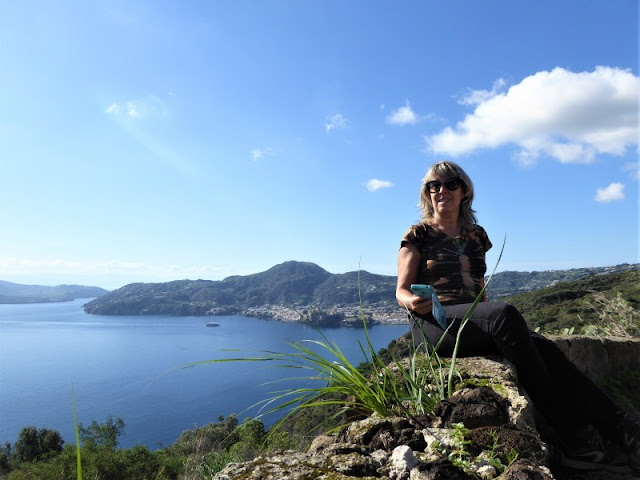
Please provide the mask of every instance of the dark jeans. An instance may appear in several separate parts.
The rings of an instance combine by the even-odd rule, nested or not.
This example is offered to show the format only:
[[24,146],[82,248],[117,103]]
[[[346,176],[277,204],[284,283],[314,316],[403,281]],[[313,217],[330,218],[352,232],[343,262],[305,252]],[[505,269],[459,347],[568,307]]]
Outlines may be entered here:
[[[482,302],[477,305],[470,320],[462,331],[458,353],[459,357],[494,355],[502,356],[516,367],[520,383],[524,388],[536,407],[559,431],[569,434],[577,427],[589,423],[594,424],[605,436],[614,437],[614,428],[621,414],[620,409],[549,340],[529,330],[525,320],[515,307],[501,302]],[[438,354],[445,357],[452,355],[460,322],[472,304],[445,305],[449,325],[454,323],[438,350]],[[431,316],[422,320],[411,320],[411,328],[416,344],[422,343],[421,327],[430,344],[435,346],[443,334],[443,330]]]

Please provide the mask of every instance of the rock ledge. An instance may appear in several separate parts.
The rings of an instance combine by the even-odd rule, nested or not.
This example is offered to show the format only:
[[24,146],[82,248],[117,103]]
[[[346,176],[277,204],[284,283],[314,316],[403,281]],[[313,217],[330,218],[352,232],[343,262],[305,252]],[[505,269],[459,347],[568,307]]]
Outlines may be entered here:
[[[215,476],[215,480],[257,479],[266,480],[321,480],[374,479],[405,480],[495,478],[499,473],[492,464],[498,459],[506,467],[517,451],[518,457],[502,474],[501,479],[530,479],[545,480],[554,478],[548,466],[552,460],[552,453],[536,431],[533,409],[529,400],[519,387],[513,366],[506,361],[476,357],[460,359],[458,365],[466,386],[438,405],[433,416],[409,420],[397,417],[381,418],[375,415],[355,422],[335,436],[322,435],[316,438],[307,452],[279,451],[266,454],[244,463],[232,463]],[[450,454],[460,446],[456,431],[458,423],[463,423],[469,429],[464,438],[471,442],[466,448],[468,455],[460,455],[461,461],[467,461],[468,473],[449,462]]]

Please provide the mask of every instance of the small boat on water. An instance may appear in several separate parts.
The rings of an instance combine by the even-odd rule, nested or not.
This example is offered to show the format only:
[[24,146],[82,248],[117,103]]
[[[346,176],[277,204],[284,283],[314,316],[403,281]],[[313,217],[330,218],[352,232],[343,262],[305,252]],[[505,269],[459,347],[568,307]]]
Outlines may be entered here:
[[220,325],[220,324],[213,322],[209,322],[204,325],[207,327],[219,327]]

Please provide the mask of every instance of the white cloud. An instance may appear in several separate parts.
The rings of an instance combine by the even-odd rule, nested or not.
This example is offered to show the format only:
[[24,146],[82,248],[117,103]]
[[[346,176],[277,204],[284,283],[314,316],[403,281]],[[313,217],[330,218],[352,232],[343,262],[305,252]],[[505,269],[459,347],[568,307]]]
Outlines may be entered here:
[[0,269],[3,273],[5,280],[20,283],[57,285],[63,283],[72,283],[96,285],[103,285],[107,282],[111,285],[106,288],[116,288],[126,283],[141,282],[162,282],[188,278],[192,279],[221,277],[229,273],[229,267],[222,267],[206,265],[152,265],[139,262],[132,262],[109,260],[94,262],[88,262],[65,259],[43,259],[6,257],[0,259]]
[[346,120],[342,114],[334,114],[331,118],[327,119],[325,126],[327,134],[328,133],[335,129],[342,129],[346,127]]
[[153,95],[150,95],[139,99],[120,102],[115,102],[105,109],[105,113],[118,116],[122,113],[131,118],[138,119],[154,119],[163,118],[169,115],[165,101]]
[[38,271],[49,272],[53,271],[86,273],[92,271],[99,271],[104,272],[116,270],[121,271],[138,271],[146,268],[143,264],[131,262],[123,262],[111,260],[102,262],[90,263],[64,259],[44,259],[22,258],[2,258],[0,261],[0,266],[4,270],[14,273],[19,272],[23,273],[28,272],[32,273]]
[[435,153],[456,156],[471,153],[482,148],[495,148],[510,144],[518,146],[520,150],[514,156],[524,163],[533,163],[542,155],[550,156],[564,163],[574,162],[589,163],[599,154],[623,155],[628,147],[638,143],[638,92],[640,88],[640,79],[629,71],[617,68],[599,66],[592,72],[575,73],[558,67],[550,71],[539,72],[522,80],[519,84],[510,87],[506,93],[500,93],[504,86],[502,78],[495,82],[491,91],[472,91],[461,103],[476,106],[474,112],[468,115],[453,128],[448,126],[438,134],[425,138],[429,150]]
[[382,180],[376,179],[372,179],[367,182],[366,187],[370,192],[373,192],[383,188],[389,188],[393,186],[393,184],[389,181]]
[[624,191],[624,185],[621,183],[611,183],[608,187],[604,188],[598,188],[596,193],[595,200],[600,203],[609,203],[615,201],[623,200],[625,198]]
[[410,103],[407,101],[405,105],[392,113],[386,118],[386,122],[393,125],[404,125],[415,124],[419,121],[418,117],[415,113],[411,108]]
[[266,156],[271,156],[275,155],[275,153],[272,147],[267,147],[265,148],[256,148],[251,150],[251,155],[253,160],[256,161]]
[[115,103],[112,103],[105,111],[105,113],[112,114],[118,114],[120,109],[119,110],[119,106]]
[[132,102],[128,102],[126,106],[127,106],[127,115],[133,118],[140,116],[136,107],[136,104]]
[[636,181],[640,180],[640,162],[636,161],[634,162],[630,162],[623,166],[622,169],[623,171],[628,173],[628,174],[632,179]]
[[502,78],[497,79],[499,80],[494,81],[491,91],[483,90],[470,90],[468,95],[462,98],[458,103],[465,105],[477,105],[482,103],[494,97],[500,93],[506,86],[506,81]]
[[154,127],[170,119],[169,110],[165,101],[153,95],[149,95],[136,100],[123,101],[119,103],[115,102],[108,107],[105,111],[116,125],[124,132],[164,163],[186,178],[193,179],[197,178],[198,172],[197,166],[189,154],[175,150],[170,143],[171,139],[162,132],[158,132]]

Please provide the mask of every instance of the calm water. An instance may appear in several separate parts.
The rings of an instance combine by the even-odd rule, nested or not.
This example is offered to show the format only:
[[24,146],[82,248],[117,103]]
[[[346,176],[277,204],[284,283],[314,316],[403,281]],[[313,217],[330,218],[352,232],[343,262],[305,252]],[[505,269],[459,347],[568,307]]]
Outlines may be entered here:
[[[219,415],[239,414],[240,418],[258,415],[255,403],[270,396],[270,392],[302,384],[291,382],[264,385],[269,381],[296,376],[295,371],[275,367],[266,363],[226,363],[186,368],[175,368],[188,363],[204,360],[256,355],[262,350],[291,351],[287,344],[299,340],[320,338],[309,326],[266,321],[244,317],[110,317],[85,314],[81,307],[88,300],[78,300],[73,302],[29,305],[0,305],[0,442],[15,442],[22,427],[30,425],[58,430],[68,442],[74,443],[72,400],[73,387],[79,421],[89,425],[93,419],[102,422],[110,415],[123,418],[127,426],[119,444],[126,448],[142,443],[152,449],[171,444],[183,430],[215,421]],[[357,364],[364,359],[357,343],[365,340],[363,329],[339,328],[323,330],[328,338],[337,343],[352,363]],[[407,331],[408,325],[375,326],[368,331],[376,351]],[[208,328],[203,325],[208,321],[215,321],[220,327]],[[272,423],[276,417],[265,417],[265,423]],[[230,353],[224,349],[241,349]]]

